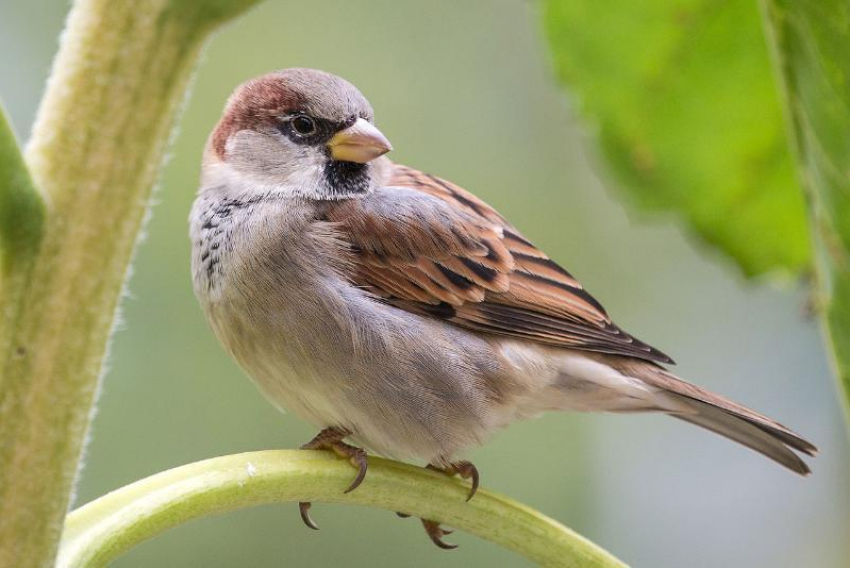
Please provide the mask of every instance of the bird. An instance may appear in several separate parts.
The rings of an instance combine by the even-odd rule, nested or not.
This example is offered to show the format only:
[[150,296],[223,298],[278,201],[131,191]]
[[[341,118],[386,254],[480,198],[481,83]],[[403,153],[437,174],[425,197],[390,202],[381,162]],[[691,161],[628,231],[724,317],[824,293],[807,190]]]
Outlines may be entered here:
[[[372,105],[355,86],[338,76],[314,69],[292,68],[264,74],[239,86],[230,97],[204,149],[200,187],[190,213],[193,289],[217,339],[275,407],[295,414],[320,430],[303,448],[331,450],[351,462],[358,472],[348,491],[354,490],[367,475],[367,451],[398,460],[410,460],[471,481],[470,499],[479,485],[479,470],[462,456],[511,423],[550,411],[634,413],[661,412],[712,431],[760,453],[800,475],[811,473],[797,452],[814,457],[817,447],[773,419],[677,377],[667,369],[673,359],[618,327],[600,303],[567,270],[546,255],[490,205],[450,181],[391,161],[386,155],[393,147],[375,123]],[[430,539],[443,549],[456,547],[442,539],[449,531],[427,519],[421,520]],[[318,528],[309,514],[310,502],[301,502],[301,517],[310,528]]]

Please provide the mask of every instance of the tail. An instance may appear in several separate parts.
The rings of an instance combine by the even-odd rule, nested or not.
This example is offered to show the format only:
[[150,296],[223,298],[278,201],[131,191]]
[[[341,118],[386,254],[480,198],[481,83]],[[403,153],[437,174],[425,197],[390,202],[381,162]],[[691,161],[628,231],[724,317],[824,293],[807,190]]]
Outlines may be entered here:
[[781,424],[748,408],[682,380],[654,364],[633,361],[620,371],[658,389],[671,398],[671,405],[665,404],[663,409],[672,416],[702,427],[735,441],[760,453],[798,474],[806,475],[812,472],[809,467],[792,449],[812,457],[818,451],[814,445]]

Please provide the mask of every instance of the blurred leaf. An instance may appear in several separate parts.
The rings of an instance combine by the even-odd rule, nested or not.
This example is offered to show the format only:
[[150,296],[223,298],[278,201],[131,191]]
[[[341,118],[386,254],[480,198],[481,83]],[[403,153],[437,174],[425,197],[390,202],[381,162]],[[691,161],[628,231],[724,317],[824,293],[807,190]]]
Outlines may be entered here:
[[756,4],[750,0],[708,2],[701,0],[605,0],[598,2],[571,0],[546,0],[545,21],[558,73],[578,100],[580,108],[597,123],[604,154],[634,203],[645,209],[677,211],[701,237],[732,256],[748,276],[776,270],[798,274],[808,266],[810,252],[803,199],[797,183]]
[[845,0],[763,0],[763,7],[776,62],[779,68],[792,126],[793,138],[803,185],[807,193],[814,229],[819,284],[827,329],[831,340],[837,369],[843,385],[846,399],[850,401],[850,4]]
[[40,239],[44,217],[44,207],[41,197],[36,191],[4,109],[0,105],[0,253],[2,260],[0,267],[6,273],[15,259],[24,256],[23,252],[34,250]]

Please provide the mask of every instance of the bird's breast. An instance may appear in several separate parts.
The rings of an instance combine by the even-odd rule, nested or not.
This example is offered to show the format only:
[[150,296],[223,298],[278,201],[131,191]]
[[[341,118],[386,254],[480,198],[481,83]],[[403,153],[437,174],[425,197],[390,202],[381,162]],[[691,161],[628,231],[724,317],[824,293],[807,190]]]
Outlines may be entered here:
[[342,245],[327,223],[317,220],[315,210],[310,204],[283,198],[253,198],[245,199],[202,194],[194,205],[190,222],[193,245],[192,269],[195,292],[216,335],[229,352],[254,378],[287,375],[294,369],[303,378],[314,366],[311,355],[333,349],[333,344],[352,334],[347,322],[335,316],[349,304],[344,295],[349,288],[337,273],[336,264],[342,256]]
[[238,203],[201,197],[192,212],[193,272],[196,292],[217,338],[271,402],[321,427],[333,425],[350,428],[369,447],[389,456],[417,456],[428,460],[480,442],[501,420],[494,411],[495,392],[489,385],[501,371],[490,342],[437,320],[409,313],[376,300],[345,278],[346,246],[332,226],[305,207],[290,203]]

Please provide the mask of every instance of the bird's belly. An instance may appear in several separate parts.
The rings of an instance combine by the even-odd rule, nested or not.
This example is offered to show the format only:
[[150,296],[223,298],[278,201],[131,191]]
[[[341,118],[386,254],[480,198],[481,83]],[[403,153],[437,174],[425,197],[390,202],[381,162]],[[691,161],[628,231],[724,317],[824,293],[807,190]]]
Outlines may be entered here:
[[444,459],[468,447],[481,444],[490,432],[519,416],[534,384],[500,354],[500,344],[433,318],[422,317],[379,302],[337,275],[329,251],[333,242],[321,225],[302,222],[296,212],[269,203],[264,209],[231,206],[230,217],[207,219],[222,207],[200,201],[193,210],[195,242],[193,261],[195,291],[219,340],[275,406],[292,412],[320,428],[335,426],[349,428],[357,441],[376,452],[395,458]]
[[339,378],[332,375],[334,366],[327,360],[329,355],[315,345],[305,345],[305,339],[315,335],[305,318],[292,310],[293,305],[285,297],[277,296],[272,307],[259,317],[252,310],[222,301],[208,310],[210,322],[219,340],[268,400],[281,411],[289,411],[321,428],[339,424],[340,418],[347,415],[346,401],[337,388]]
[[[261,301],[256,295],[246,302],[228,302],[226,290],[222,301],[208,307],[207,312],[217,336],[266,397],[279,409],[290,411],[318,427],[341,426],[353,431],[356,441],[381,454],[401,459],[414,457],[429,462],[453,454],[466,447],[480,444],[500,421],[494,415],[494,395],[487,382],[494,358],[487,343],[462,333],[463,338],[445,336],[448,326],[381,305],[359,293],[351,297],[335,288],[337,284],[314,283],[307,287],[290,288],[291,293],[278,293]],[[262,311],[247,306],[263,305]],[[243,291],[236,296],[247,299]]]

